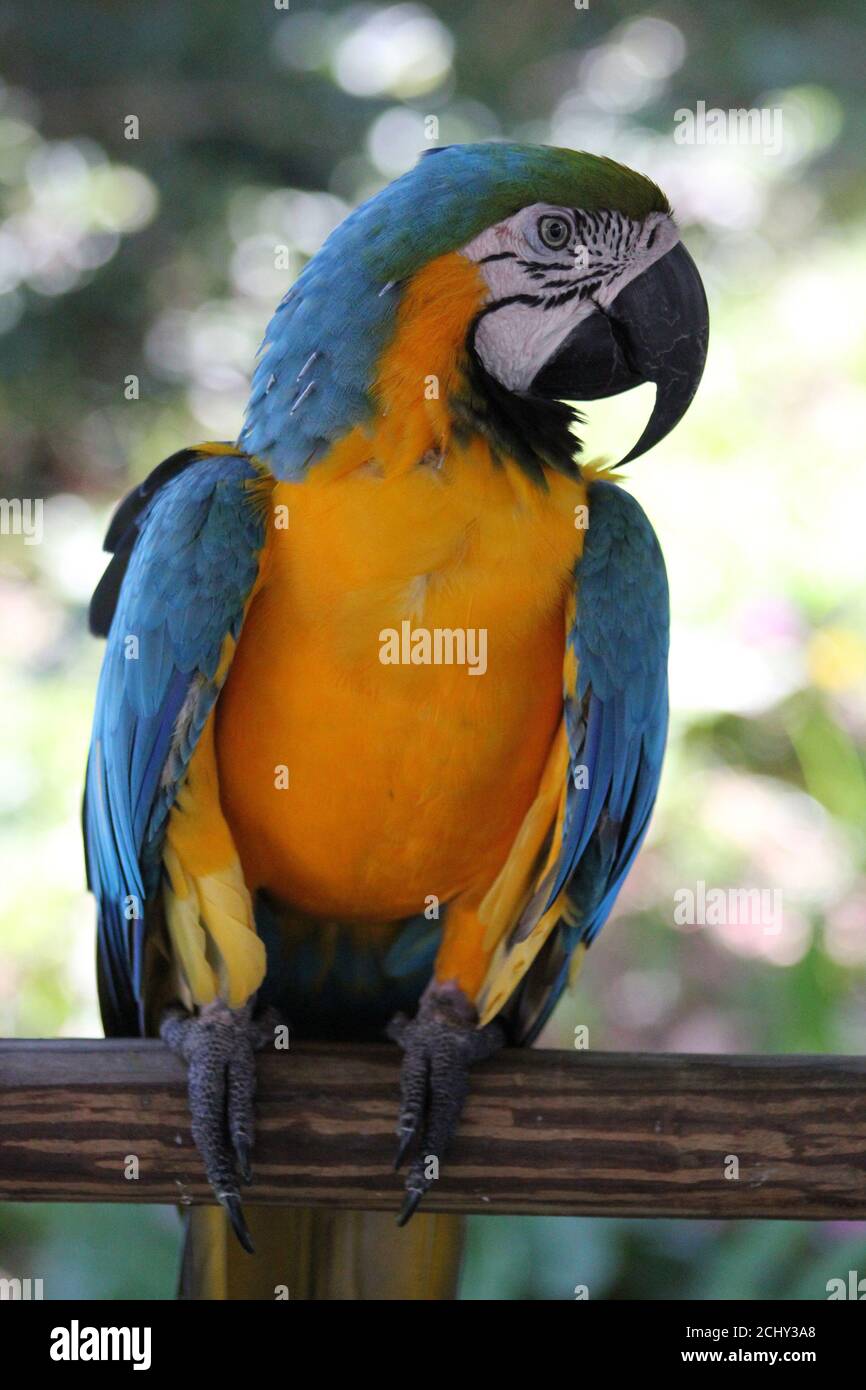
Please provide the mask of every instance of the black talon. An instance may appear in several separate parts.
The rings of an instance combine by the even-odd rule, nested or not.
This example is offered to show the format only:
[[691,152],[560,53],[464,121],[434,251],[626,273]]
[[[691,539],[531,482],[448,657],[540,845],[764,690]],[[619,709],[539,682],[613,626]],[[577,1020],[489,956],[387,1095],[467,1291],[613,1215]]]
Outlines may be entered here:
[[256,1252],[246,1224],[240,1199],[236,1194],[224,1194],[220,1199],[222,1204],[227,1210],[232,1228],[239,1242],[244,1250],[251,1255]]
[[414,1189],[407,1192],[397,1219],[397,1227],[404,1227],[417,1210],[421,1202],[424,1192],[418,1189]]

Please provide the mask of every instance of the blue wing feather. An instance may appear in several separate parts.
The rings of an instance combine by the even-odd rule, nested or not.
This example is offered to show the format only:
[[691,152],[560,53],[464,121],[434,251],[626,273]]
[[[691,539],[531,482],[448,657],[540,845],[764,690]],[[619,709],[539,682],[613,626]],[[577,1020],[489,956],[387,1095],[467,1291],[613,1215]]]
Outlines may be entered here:
[[[264,521],[246,486],[258,475],[248,459],[237,455],[197,457],[192,451],[180,467],[174,462],[154,488],[145,486],[127,502],[124,535],[111,531],[122,565],[97,694],[85,796],[84,829],[89,883],[97,899],[100,999],[107,1033],[135,1033],[141,1030],[147,925],[156,886],[165,820],[195,744],[219,690],[215,678],[226,635],[238,635],[246,603],[257,574]],[[189,700],[192,681],[198,682],[192,707]],[[108,616],[104,597],[99,618]]]
[[589,523],[584,551],[575,571],[577,592],[576,619],[568,638],[578,662],[577,689],[566,700],[565,713],[571,768],[586,768],[578,786],[570,774],[560,853],[546,901],[547,909],[564,893],[565,911],[559,927],[550,940],[533,980],[531,970],[517,1004],[523,1041],[532,1041],[546,1021],[567,983],[570,956],[579,944],[590,944],[606,921],[645,835],[657,792],[663,759],[668,719],[667,663],[669,634],[669,597],[664,561],[652,527],[637,502],[617,485],[596,480],[589,488]]

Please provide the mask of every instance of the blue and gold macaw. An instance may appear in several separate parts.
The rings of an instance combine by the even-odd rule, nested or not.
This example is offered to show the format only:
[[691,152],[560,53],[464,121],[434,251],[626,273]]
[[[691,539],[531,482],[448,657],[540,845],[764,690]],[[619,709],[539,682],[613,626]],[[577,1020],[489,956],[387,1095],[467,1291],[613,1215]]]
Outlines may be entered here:
[[[160,1033],[187,1061],[193,1133],[220,1205],[195,1212],[186,1263],[188,1293],[239,1297],[256,1281],[227,1237],[227,1217],[245,1248],[252,1244],[239,1199],[253,1153],[254,1051],[273,1035],[273,1009],[300,1035],[358,1040],[390,1034],[404,1048],[398,1158],[410,1160],[401,1222],[414,1213],[458,1122],[471,1064],[505,1042],[532,1043],[609,913],[647,829],[661,770],[667,723],[668,595],[662,555],[647,516],[606,470],[581,464],[571,402],[610,396],[647,381],[657,385],[654,412],[628,459],[654,446],[687,411],[704,368],[708,330],[706,297],[663,194],[649,179],[606,159],[562,149],[481,143],[438,149],[343,221],[287,292],[268,327],[238,443],[204,444],[171,457],[119,506],[105,544],[114,556],[92,600],[92,630],[107,637],[87,776],[85,827],[89,880],[99,904],[99,995],[108,1034]],[[355,1296],[385,1296],[382,1267],[403,1271],[396,1293],[441,1297],[455,1274],[454,1222],[424,1214],[403,1234],[371,1215],[252,1211],[260,1249],[305,1252],[290,1293],[335,1291],[340,1282],[310,1255],[325,1242],[346,1270],[377,1242],[378,1275],[354,1286]]]

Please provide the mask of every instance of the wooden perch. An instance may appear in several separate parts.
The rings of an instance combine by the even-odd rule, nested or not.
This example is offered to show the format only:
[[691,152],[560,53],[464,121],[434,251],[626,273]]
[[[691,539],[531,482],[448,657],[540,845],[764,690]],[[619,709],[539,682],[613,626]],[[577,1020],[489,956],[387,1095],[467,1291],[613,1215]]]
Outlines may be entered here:
[[[425,1203],[430,1210],[567,1215],[735,1218],[866,1219],[866,1059],[828,1056],[749,1057],[642,1055],[581,1052],[509,1051],[476,1068],[460,1135]],[[183,1065],[157,1041],[0,1041],[0,1199],[34,1201],[198,1202],[211,1199],[189,1131]],[[397,1210],[402,1179],[393,1173],[399,1056],[395,1047],[302,1043],[260,1058],[254,1184],[246,1190],[245,1202]]]

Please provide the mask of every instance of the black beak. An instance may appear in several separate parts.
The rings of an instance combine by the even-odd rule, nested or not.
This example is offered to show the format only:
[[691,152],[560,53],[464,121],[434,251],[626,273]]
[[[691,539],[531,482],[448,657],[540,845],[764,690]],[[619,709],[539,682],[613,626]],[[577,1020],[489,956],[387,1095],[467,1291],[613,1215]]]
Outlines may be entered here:
[[598,309],[577,326],[535,378],[530,391],[552,399],[580,401],[611,397],[651,380],[657,388],[653,412],[638,442],[619,464],[624,464],[647,452],[676,426],[688,409],[702,377],[708,347],[709,319],[706,295],[695,264],[681,242],[648,269],[626,286],[604,311]]

